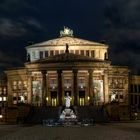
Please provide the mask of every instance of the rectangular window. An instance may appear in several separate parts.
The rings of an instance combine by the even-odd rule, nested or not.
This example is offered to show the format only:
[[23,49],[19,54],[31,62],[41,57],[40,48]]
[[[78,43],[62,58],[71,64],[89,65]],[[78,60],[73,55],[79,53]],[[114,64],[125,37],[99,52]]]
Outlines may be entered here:
[[120,99],[123,99],[123,95],[120,95]]
[[23,81],[23,89],[27,89],[27,82],[25,81]]
[[17,100],[17,97],[13,97],[13,100]]
[[13,104],[17,104],[17,100],[15,100],[14,99]]
[[38,52],[40,53],[40,59],[44,58],[43,57],[43,51]]
[[60,50],[60,54],[63,54],[64,52],[64,50]]
[[55,52],[55,55],[58,55],[59,53],[59,51],[57,49]]
[[71,51],[69,52],[74,54],[74,50],[69,50]]
[[89,56],[89,50],[86,50],[86,56]]
[[53,56],[54,55],[54,51],[52,49],[50,52],[50,56]]
[[22,81],[18,81],[18,89],[23,89],[23,85]]
[[48,57],[48,51],[45,51],[45,57]]
[[95,57],[95,51],[93,49],[91,52],[91,57]]
[[137,85],[134,85],[134,93],[137,93]]
[[13,90],[17,90],[17,81],[13,81]]
[[133,93],[133,85],[131,83],[130,89],[130,93]]
[[84,50],[81,50],[80,53],[82,55],[84,55]]
[[75,54],[79,55],[79,50],[75,50]]

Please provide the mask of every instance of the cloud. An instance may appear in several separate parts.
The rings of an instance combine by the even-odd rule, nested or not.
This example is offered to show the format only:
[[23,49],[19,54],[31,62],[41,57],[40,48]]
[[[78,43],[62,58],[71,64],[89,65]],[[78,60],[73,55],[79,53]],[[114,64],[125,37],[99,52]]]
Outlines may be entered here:
[[12,21],[12,20],[5,18],[1,18],[0,21],[0,36],[5,38],[6,37],[13,37],[11,38],[16,37],[20,37],[26,34],[27,31],[26,30],[21,23]]
[[136,73],[139,71],[140,74],[140,62],[139,58],[140,52],[140,46],[139,42],[140,38],[140,1],[138,0],[111,0],[107,2],[104,10],[104,26],[102,34],[103,34],[103,38],[110,44],[110,55],[113,63],[116,64],[127,65],[131,67],[132,71]]
[[26,23],[31,26],[35,26],[33,27],[41,29],[43,28],[39,21],[37,21],[37,20],[33,18],[30,18],[26,20]]

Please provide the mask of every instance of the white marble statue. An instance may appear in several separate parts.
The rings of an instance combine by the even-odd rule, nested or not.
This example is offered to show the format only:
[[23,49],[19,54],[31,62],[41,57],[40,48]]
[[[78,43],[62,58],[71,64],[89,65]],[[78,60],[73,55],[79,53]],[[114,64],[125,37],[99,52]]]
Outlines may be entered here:
[[70,106],[71,96],[70,98],[68,91],[66,94],[65,101],[65,105],[68,109]]
[[115,101],[116,99],[116,93],[112,93],[111,96],[111,101]]

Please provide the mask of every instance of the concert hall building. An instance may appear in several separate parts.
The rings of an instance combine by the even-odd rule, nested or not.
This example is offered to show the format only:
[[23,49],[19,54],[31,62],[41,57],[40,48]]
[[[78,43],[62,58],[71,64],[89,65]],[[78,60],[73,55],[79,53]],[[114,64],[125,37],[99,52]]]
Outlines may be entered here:
[[[0,100],[1,102],[4,98],[6,103],[5,108],[17,108],[21,103],[26,105],[35,106],[41,106],[52,107],[64,106],[65,102],[64,98],[67,92],[68,92],[71,97],[71,105],[79,107],[82,106],[97,106],[108,105],[114,102],[119,106],[126,109],[126,114],[129,113],[130,108],[128,107],[131,105],[137,105],[137,109],[140,108],[140,76],[136,76],[130,75],[130,71],[127,66],[117,66],[111,65],[111,59],[108,58],[108,50],[109,46],[105,44],[86,40],[77,38],[73,35],[73,31],[66,27],[65,27],[63,31],[60,31],[60,35],[58,38],[50,40],[35,44],[32,44],[26,47],[27,55],[27,60],[25,63],[24,67],[10,69],[5,71],[7,77],[6,86],[7,92],[6,96],[0,94]],[[0,92],[3,92],[1,87]],[[3,113],[5,111],[0,111]]]

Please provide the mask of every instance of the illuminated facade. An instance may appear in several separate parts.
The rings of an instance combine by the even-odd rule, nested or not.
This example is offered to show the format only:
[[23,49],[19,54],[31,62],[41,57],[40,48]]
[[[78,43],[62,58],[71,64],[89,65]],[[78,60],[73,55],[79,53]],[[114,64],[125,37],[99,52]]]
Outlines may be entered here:
[[[71,102],[72,106],[77,106],[102,105],[108,104],[113,101],[116,101],[123,105],[129,105],[129,87],[130,82],[129,75],[129,71],[128,67],[124,66],[112,66],[110,60],[108,60],[108,46],[105,44],[98,43],[91,41],[81,39],[73,37],[73,31],[67,28],[64,28],[64,31],[60,31],[60,37],[56,39],[51,40],[27,46],[26,48],[27,52],[27,62],[25,63],[25,67],[22,68],[12,69],[5,71],[7,78],[8,105],[10,107],[16,106],[21,103],[29,104],[35,106],[64,106],[64,98],[67,92],[68,92],[72,99]],[[137,99],[137,104],[139,104],[140,99]],[[140,85],[140,81],[138,80],[138,85]]]

